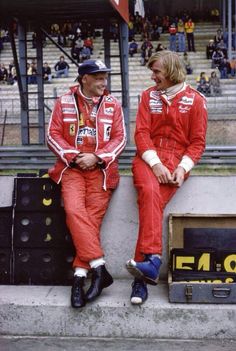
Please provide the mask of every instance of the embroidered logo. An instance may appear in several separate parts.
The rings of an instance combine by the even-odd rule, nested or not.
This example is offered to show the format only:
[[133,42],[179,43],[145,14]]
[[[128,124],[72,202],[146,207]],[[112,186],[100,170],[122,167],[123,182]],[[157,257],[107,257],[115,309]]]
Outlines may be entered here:
[[188,106],[179,105],[179,112],[184,113],[188,113],[188,112],[191,108],[192,107]]
[[111,125],[109,124],[104,124],[104,135],[103,140],[105,141],[109,141],[110,139],[111,129]]
[[71,95],[65,95],[61,97],[61,103],[65,103],[72,104],[74,103],[73,98]]
[[163,104],[161,99],[160,98],[159,93],[156,91],[151,91],[150,94],[150,98],[149,102],[150,112],[153,113],[162,113]]
[[114,101],[113,97],[109,96],[105,96],[105,101],[110,102]]
[[76,130],[74,122],[73,124],[70,124],[69,127],[69,134],[70,136],[74,136],[75,134],[75,130]]
[[107,115],[111,115],[109,116],[113,115],[114,111],[114,104],[105,102],[104,107],[104,113]]
[[187,105],[193,105],[194,99],[195,98],[191,97],[183,96],[179,102],[180,104]]
[[66,114],[76,114],[76,109],[75,108],[63,107],[62,110],[63,113]]

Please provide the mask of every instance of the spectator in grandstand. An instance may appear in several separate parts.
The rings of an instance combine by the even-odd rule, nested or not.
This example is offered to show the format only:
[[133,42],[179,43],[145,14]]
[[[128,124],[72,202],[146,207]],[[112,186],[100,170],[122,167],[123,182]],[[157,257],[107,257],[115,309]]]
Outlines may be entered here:
[[117,42],[118,36],[119,31],[118,24],[117,22],[111,22],[110,27],[110,34],[111,40],[112,38],[114,42]]
[[36,62],[32,61],[29,65],[28,63],[27,73],[28,79],[28,84],[37,84],[37,67]]
[[69,68],[70,68],[69,64],[65,61],[65,59],[63,55],[61,55],[58,62],[55,64],[54,68],[56,72],[56,77],[59,78],[63,75],[66,77],[68,77]]
[[178,52],[185,52],[185,32],[184,23],[182,19],[180,17],[177,24],[177,30],[178,46]]
[[162,261],[162,229],[164,208],[189,175],[190,170],[200,158],[205,148],[207,117],[205,98],[185,83],[186,76],[179,54],[170,51],[164,50],[153,54],[146,65],[151,69],[151,77],[156,86],[146,89],[142,94],[137,114],[135,136],[137,152],[132,165],[134,184],[137,190],[139,211],[139,231],[134,258],[128,261],[126,265],[128,271],[135,277],[132,285],[131,304],[141,305],[149,297],[146,283],[156,285],[159,278]]
[[188,47],[188,51],[192,51],[195,52],[195,47],[194,34],[195,26],[194,22],[193,22],[191,17],[189,17],[189,18],[185,24],[185,28],[187,39]]
[[80,34],[76,34],[72,42],[71,53],[71,55],[79,64],[80,60],[81,51],[84,45],[84,41],[81,38]]
[[134,20],[133,16],[130,16],[128,24],[129,36],[129,41],[130,41],[134,38],[135,34],[134,25]]
[[146,38],[143,42],[141,46],[141,50],[144,51],[145,51],[145,56],[148,60],[149,57],[151,57],[153,48],[152,42],[148,39]]
[[32,48],[36,48],[36,32],[33,32],[32,35]]
[[80,54],[81,58],[81,62],[84,62],[82,61],[86,60],[90,59],[90,52],[89,48],[84,45],[82,49]]
[[214,37],[214,42],[217,47],[217,45],[221,40],[224,40],[224,38],[222,30],[220,29],[221,28],[217,29],[216,35]]
[[187,74],[192,74],[193,72],[193,71],[190,60],[188,56],[188,54],[186,51],[183,56],[183,63]]
[[[100,227],[105,214],[113,191],[119,182],[118,165],[117,158],[124,148],[126,143],[125,127],[122,109],[117,99],[108,93],[106,88],[109,69],[101,60],[86,60],[79,67],[78,85],[73,87],[57,100],[49,124],[47,139],[49,148],[56,154],[57,158],[55,166],[49,170],[50,177],[57,183],[61,182],[61,186],[67,225],[72,237],[76,253],[73,264],[74,272],[73,286],[71,292],[71,305],[75,308],[80,308],[97,298],[103,290],[113,283],[113,279],[106,269],[104,255],[100,239]],[[84,282],[89,270],[92,278],[90,288],[84,293]]]
[[51,68],[50,67],[47,62],[44,62],[43,69],[42,67],[43,77],[43,81],[46,82],[51,82],[52,78]]
[[209,79],[210,93],[213,96],[221,95],[221,91],[220,80],[217,76],[216,72],[214,71],[210,73],[212,74],[211,75]]
[[51,26],[51,35],[53,36],[57,36],[59,34],[60,30],[59,24],[55,23],[54,22]]
[[140,14],[138,13],[140,12],[135,12],[134,19],[134,28],[135,34],[141,34],[142,30],[142,18]]
[[225,58],[224,57],[222,61],[219,65],[218,68],[220,72],[220,78],[223,79],[227,79],[229,74],[230,74],[231,70],[229,61]]
[[135,40],[134,38],[129,45],[129,53],[130,57],[133,57],[134,54],[136,54],[138,49],[138,45],[136,41]]
[[218,48],[223,52],[225,58],[228,58],[227,47],[223,40],[223,39],[215,46]]
[[90,55],[94,54],[93,53],[93,39],[90,37],[86,37],[84,40],[84,46],[86,46],[90,51]]
[[199,78],[198,76],[196,80],[197,84],[197,89],[198,91],[206,96],[209,96],[210,94],[209,78],[208,77],[205,72],[201,72]]
[[216,68],[217,67],[223,62],[224,56],[224,55],[221,49],[220,48],[216,48],[216,51],[215,49],[212,55],[212,68]]
[[212,59],[213,52],[215,51],[216,47],[213,39],[210,39],[209,42],[206,47],[206,58],[208,59]]
[[230,72],[232,77],[235,77],[236,75],[236,57],[233,56],[231,60],[229,61],[230,67]]
[[172,23],[169,28],[168,30],[169,32],[169,49],[172,51],[176,51],[176,39],[177,35],[176,37],[177,29],[175,23]]
[[168,31],[170,24],[170,17],[168,15],[164,15],[166,16],[163,16],[162,23],[162,25],[163,33],[169,32]]
[[156,52],[168,49],[161,43],[158,43],[156,48],[155,51]]
[[8,71],[4,64],[2,63],[0,63],[0,83],[2,84],[6,83],[4,84],[7,84],[8,78]]

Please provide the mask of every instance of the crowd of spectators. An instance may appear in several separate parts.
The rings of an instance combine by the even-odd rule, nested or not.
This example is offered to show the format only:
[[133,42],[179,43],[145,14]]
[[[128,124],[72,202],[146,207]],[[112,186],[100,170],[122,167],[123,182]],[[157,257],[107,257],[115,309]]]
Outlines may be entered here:
[[[220,79],[226,79],[231,77],[235,77],[235,68],[236,58],[234,55],[230,61],[228,58],[228,36],[227,32],[224,33],[220,27],[215,34],[214,38],[210,39],[206,47],[206,58],[211,60],[211,67],[214,69],[218,69],[220,74]],[[232,40],[233,48],[235,51],[235,33],[232,33]]]

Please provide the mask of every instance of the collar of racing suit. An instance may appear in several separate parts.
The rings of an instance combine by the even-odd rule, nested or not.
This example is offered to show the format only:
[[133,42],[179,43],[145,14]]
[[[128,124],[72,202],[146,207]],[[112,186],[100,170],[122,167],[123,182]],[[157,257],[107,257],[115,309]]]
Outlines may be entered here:
[[176,95],[186,89],[186,84],[187,83],[183,82],[174,85],[168,88],[167,89],[160,92],[162,97],[166,100],[166,102],[170,105],[172,100]]

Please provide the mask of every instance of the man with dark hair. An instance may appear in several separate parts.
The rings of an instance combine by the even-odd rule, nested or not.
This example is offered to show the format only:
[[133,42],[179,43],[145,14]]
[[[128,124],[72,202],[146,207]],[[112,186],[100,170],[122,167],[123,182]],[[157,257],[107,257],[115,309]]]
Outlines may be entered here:
[[[86,60],[78,68],[79,75],[78,79],[79,84],[73,87],[65,94],[60,97],[57,101],[49,123],[47,140],[49,148],[57,155],[58,159],[54,167],[48,171],[50,176],[57,183],[61,182],[64,205],[67,225],[71,233],[76,252],[73,264],[75,272],[71,295],[71,303],[73,307],[78,308],[82,307],[88,302],[92,301],[101,294],[102,290],[112,284],[113,280],[105,266],[104,254],[100,240],[100,227],[105,214],[113,191],[117,186],[119,181],[118,164],[117,158],[124,148],[126,143],[125,127],[122,109],[117,99],[108,93],[106,88],[109,69],[101,60]],[[93,273],[91,285],[85,295],[84,288],[84,281],[89,270]]]
[[148,62],[148,67],[152,72],[151,78],[156,85],[144,91],[142,95],[137,114],[135,137],[135,141],[137,148],[137,154],[133,162],[134,184],[138,193],[139,219],[139,232],[134,259],[129,260],[126,265],[128,270],[135,278],[132,287],[131,304],[141,304],[147,299],[148,295],[146,283],[156,285],[158,281],[160,269],[162,262],[162,228],[163,212],[165,207],[177,190],[188,176],[191,169],[200,158],[205,148],[205,142],[207,119],[206,101],[202,95],[185,83],[186,74],[180,57],[174,52],[163,50],[152,55]]

